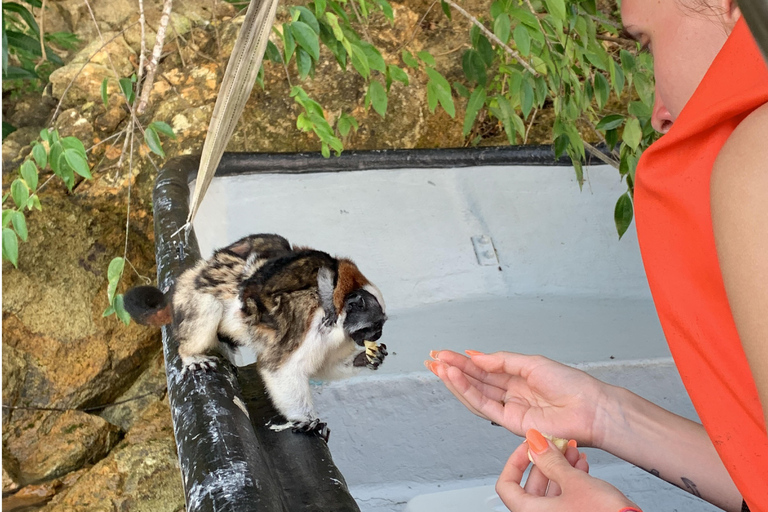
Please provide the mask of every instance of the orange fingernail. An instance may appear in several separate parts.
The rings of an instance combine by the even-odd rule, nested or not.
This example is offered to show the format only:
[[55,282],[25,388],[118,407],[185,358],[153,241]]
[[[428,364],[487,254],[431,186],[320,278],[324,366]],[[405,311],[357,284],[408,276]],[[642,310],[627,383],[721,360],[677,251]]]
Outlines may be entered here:
[[587,454],[585,452],[581,452],[583,453],[580,453],[580,458],[585,461],[586,461],[587,457]]
[[570,440],[569,440],[567,444],[570,447],[577,448],[577,444],[576,440],[572,440],[574,439]]
[[547,440],[543,436],[541,433],[534,429],[529,429],[526,434],[526,438],[532,451],[537,454],[540,454],[547,450],[548,446]]
[[435,362],[433,361],[424,361],[424,363],[427,369],[437,376],[437,373],[435,369]]
[[482,355],[484,355],[483,352],[468,349],[464,352],[471,356]]
[[439,351],[432,350],[431,352],[430,350],[430,357],[434,359],[438,359],[437,355],[439,354]]

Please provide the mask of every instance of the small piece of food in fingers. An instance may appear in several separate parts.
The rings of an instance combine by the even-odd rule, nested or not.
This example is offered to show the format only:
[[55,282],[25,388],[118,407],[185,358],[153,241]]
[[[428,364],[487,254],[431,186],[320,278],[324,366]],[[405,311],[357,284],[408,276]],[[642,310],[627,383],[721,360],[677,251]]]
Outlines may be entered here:
[[[542,436],[549,440],[550,440],[564,455],[566,451],[568,446],[568,440],[566,439],[557,437],[542,433]],[[528,452],[528,457],[531,463],[534,463],[530,450]]]

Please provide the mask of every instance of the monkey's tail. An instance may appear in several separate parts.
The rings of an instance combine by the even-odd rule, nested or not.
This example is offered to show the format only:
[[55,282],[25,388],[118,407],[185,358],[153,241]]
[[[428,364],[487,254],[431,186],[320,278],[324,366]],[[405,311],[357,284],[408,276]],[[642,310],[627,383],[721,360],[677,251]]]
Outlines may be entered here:
[[124,298],[124,308],[137,323],[144,325],[162,326],[171,322],[171,292],[164,294],[158,288],[151,286],[141,286],[132,288],[125,293]]

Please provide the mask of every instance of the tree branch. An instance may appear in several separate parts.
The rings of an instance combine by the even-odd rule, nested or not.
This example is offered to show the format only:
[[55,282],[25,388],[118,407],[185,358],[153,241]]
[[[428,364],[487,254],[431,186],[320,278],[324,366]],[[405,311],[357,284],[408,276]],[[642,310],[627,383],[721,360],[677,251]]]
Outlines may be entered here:
[[159,59],[162,52],[167,26],[169,22],[172,5],[172,0],[164,0],[162,15],[156,36],[156,40],[146,78],[142,90],[140,99],[137,110],[137,114],[143,114],[146,109],[149,98],[152,88]]
[[514,58],[528,71],[534,76],[538,77],[539,73],[515,50],[504,43],[488,29],[476,18],[470,14],[452,0],[444,0],[445,2],[456,10],[484,32],[486,36],[502,48],[510,55]]

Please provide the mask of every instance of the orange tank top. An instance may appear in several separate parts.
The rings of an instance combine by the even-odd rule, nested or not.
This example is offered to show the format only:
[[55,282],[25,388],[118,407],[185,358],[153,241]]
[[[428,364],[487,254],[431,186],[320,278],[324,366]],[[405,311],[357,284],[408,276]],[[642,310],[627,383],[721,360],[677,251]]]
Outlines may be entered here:
[[768,512],[768,438],[756,387],[738,335],[727,299],[717,257],[710,212],[710,178],[715,158],[735,127],[753,110],[768,101],[768,69],[744,21],[740,20],[669,132],[646,150],[638,164],[634,196],[639,243],[650,287],[660,320],[675,363],[698,414],[721,459],[752,512]]

